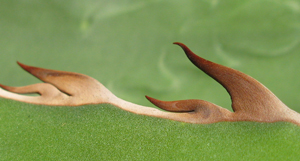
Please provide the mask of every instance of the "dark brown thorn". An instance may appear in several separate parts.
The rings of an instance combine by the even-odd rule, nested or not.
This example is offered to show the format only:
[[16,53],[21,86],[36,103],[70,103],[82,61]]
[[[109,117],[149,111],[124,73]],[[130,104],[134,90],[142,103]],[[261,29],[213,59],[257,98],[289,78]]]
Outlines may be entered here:
[[[201,70],[215,79],[211,73],[210,70],[211,72],[210,68],[216,68],[213,66],[217,64],[215,63],[214,63],[205,59],[201,57],[200,57],[192,52],[187,46],[182,43],[178,42],[174,42],[173,44],[179,45],[184,51],[186,55],[192,63],[196,66]],[[216,80],[218,81],[217,78]],[[219,65],[218,63],[217,65]]]
[[235,112],[239,112],[246,113],[249,115],[257,116],[262,115],[262,113],[270,115],[274,115],[274,111],[280,110],[282,107],[286,107],[276,96],[263,85],[253,78],[243,73],[233,69],[204,59],[198,56],[191,51],[188,47],[181,43],[175,41],[174,45],[175,44],[179,45],[184,51],[191,62],[200,69],[218,82],[227,90],[231,97],[232,101],[232,107]]

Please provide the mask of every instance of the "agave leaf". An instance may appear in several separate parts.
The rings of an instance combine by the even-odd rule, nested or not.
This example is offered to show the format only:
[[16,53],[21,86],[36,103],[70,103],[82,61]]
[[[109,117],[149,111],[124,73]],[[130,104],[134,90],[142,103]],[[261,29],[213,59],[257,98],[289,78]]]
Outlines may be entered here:
[[[118,97],[141,105],[152,106],[144,97],[145,94],[164,100],[193,99],[202,99],[231,110],[231,103],[229,95],[223,87],[193,66],[178,49],[168,43],[178,41],[186,43],[196,54],[211,61],[236,69],[253,77],[266,86],[288,106],[300,113],[299,84],[300,53],[299,42],[299,0],[275,1],[263,0],[257,1],[247,0],[210,1],[206,0],[166,1],[144,0],[115,1],[43,0],[3,0],[0,6],[1,19],[0,32],[1,36],[0,73],[0,83],[11,86],[23,86],[39,82],[15,65],[16,60],[24,63],[49,69],[71,71],[88,75],[98,80]],[[298,160],[300,145],[299,127],[290,123],[285,123],[225,122],[206,125],[188,124],[132,114],[119,109],[111,105],[86,105],[78,107],[69,107],[33,105],[0,98],[0,160],[158,160],[228,160]]]

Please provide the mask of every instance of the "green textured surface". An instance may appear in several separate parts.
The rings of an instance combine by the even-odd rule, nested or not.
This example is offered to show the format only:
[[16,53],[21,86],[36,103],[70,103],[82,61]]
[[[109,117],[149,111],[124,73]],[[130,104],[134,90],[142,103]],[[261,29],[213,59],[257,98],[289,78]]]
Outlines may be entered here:
[[[29,65],[53,69],[82,73],[96,78],[115,94],[123,99],[143,105],[152,106],[144,97],[145,94],[164,100],[174,100],[195,98],[206,100],[230,109],[230,98],[221,86],[190,63],[180,48],[170,43],[177,41],[185,43],[198,55],[210,60],[239,70],[255,78],[264,84],[292,109],[300,111],[299,100],[300,82],[299,72],[300,64],[300,0],[294,0],[228,0],[224,1],[212,0],[161,1],[157,0],[139,1],[141,0],[114,1],[88,0],[84,1],[74,0],[5,0],[0,2],[0,50],[0,83],[15,86],[27,85],[40,82],[17,67],[16,60]],[[237,123],[220,123],[209,125],[194,125],[131,114],[108,105],[93,105],[77,107],[51,107],[31,105],[8,100],[0,99],[0,160],[200,160],[298,160],[300,150],[300,128],[289,123],[266,124],[241,122]]]
[[2,99],[0,106],[12,106],[12,108],[1,109],[1,113],[0,128],[7,131],[1,131],[1,137],[0,144],[2,145],[0,154],[2,160],[298,160],[299,156],[300,142],[300,128],[289,123],[276,123],[270,124],[241,122],[237,123],[219,123],[208,125],[199,125],[183,123],[137,115],[122,111],[112,106],[106,105],[93,105],[78,107],[56,107],[36,106],[10,101],[3,101]]

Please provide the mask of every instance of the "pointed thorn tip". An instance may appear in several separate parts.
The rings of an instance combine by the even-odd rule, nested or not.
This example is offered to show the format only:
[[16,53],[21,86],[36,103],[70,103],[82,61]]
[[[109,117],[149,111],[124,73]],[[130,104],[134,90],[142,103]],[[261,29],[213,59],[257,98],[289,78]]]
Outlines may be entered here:
[[28,67],[28,66],[18,61],[17,60],[17,64],[24,69],[27,67]]
[[156,106],[159,107],[159,104],[163,102],[161,101],[156,99],[146,95],[145,97],[149,100],[147,101],[149,101]]
[[174,42],[173,44],[181,46],[186,46],[182,43],[178,42]]
[[[33,73],[31,73],[37,69],[39,69],[39,68],[27,65],[24,64],[19,62],[18,60],[17,63],[22,69],[23,69],[31,74],[35,75]],[[36,74],[35,76],[37,77]]]
[[145,95],[146,99],[148,99],[151,103],[152,101],[151,100],[155,99],[149,96]]

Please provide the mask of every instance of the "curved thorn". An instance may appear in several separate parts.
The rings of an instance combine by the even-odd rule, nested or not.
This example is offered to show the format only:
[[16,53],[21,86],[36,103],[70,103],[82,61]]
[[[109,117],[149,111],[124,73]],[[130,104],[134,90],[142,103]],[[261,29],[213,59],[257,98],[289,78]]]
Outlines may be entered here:
[[0,86],[3,90],[4,89],[8,91],[11,91],[12,89],[12,87],[11,86],[7,86],[2,84],[0,84]]
[[56,96],[60,94],[65,95],[54,86],[48,83],[38,83],[36,84],[29,85],[25,86],[17,87],[8,86],[0,84],[0,87],[10,92],[21,94],[30,94],[35,93],[45,97]]
[[22,68],[28,72],[44,82],[46,82],[52,84],[58,88],[58,89],[67,94],[72,96],[77,95],[89,95],[89,93],[92,93],[101,90],[99,89],[103,90],[105,87],[100,83],[96,80],[88,76],[81,74],[77,73],[69,72],[54,70],[47,69],[30,66],[17,62]]
[[[40,83],[27,86],[19,87],[11,87],[3,85],[0,91],[0,96],[6,98],[12,99],[29,103],[49,105],[60,105],[73,106],[86,104],[107,103],[112,103],[117,98],[110,91],[99,82],[93,78],[82,74],[70,72],[60,71],[41,68],[30,66],[17,62],[22,68],[31,74],[35,76],[46,83]],[[19,95],[14,93],[38,93],[42,96],[36,97]],[[2,89],[8,90],[6,91]]]
[[212,62],[202,58],[193,53],[188,47],[181,43],[176,42],[173,44],[179,45],[184,51],[191,62],[200,69],[218,82],[227,90],[231,97],[232,103],[232,107],[235,112],[240,112],[257,117],[257,115],[264,115],[267,117],[271,115],[274,115],[274,111],[277,111],[283,108],[288,108],[269,90],[263,85],[253,78],[243,73],[228,67],[223,66]]
[[191,100],[173,101],[163,101],[147,96],[145,96],[148,100],[156,106],[164,110],[172,112],[190,112],[195,111],[196,107],[197,109],[197,104],[193,104],[196,103],[195,101]]
[[37,84],[27,86],[19,87],[5,86],[7,85],[0,84],[0,87],[10,92],[22,94],[27,94],[34,93],[41,94],[41,92],[37,89],[39,88],[35,88],[38,86],[36,86]]
[[213,123],[223,121],[235,121],[235,118],[231,118],[233,113],[226,109],[209,102],[202,100],[191,99],[191,100],[166,101],[164,101],[158,100],[148,96],[145,97],[151,102],[158,107],[167,111],[173,112],[177,112],[181,114],[190,114],[190,121],[193,120],[193,123]]
[[[29,103],[41,104],[44,103],[40,101],[40,96],[37,97],[27,96],[22,95],[11,92],[9,90],[5,90],[6,87],[8,87],[7,89],[9,89],[9,87],[8,86],[4,86],[2,85],[0,89],[0,97],[2,97],[8,99],[12,99],[18,101]],[[2,88],[3,87],[5,88]]]

